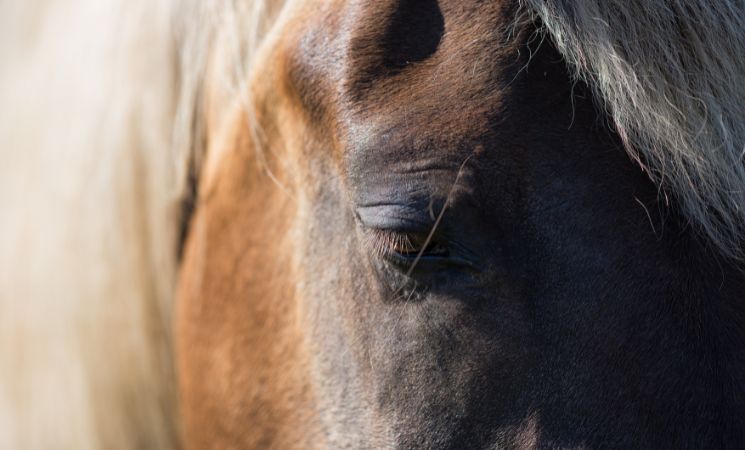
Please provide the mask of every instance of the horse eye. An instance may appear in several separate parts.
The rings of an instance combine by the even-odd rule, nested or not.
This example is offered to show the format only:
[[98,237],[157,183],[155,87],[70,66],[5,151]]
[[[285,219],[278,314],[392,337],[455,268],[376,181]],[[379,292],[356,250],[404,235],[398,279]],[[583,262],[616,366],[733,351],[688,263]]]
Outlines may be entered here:
[[448,250],[445,246],[433,238],[428,239],[427,235],[412,233],[404,233],[402,236],[401,241],[403,245],[392,248],[392,250],[402,256],[411,257],[415,257],[420,254],[423,256],[439,256],[444,257],[448,256]]

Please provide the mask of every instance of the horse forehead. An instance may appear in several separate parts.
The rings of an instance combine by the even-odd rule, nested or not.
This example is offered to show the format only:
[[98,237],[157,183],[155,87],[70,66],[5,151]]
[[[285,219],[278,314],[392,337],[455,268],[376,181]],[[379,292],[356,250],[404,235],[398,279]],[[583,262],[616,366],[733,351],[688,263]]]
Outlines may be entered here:
[[471,123],[495,102],[506,83],[499,84],[500,79],[507,79],[504,68],[517,62],[515,43],[506,38],[514,21],[515,1],[441,0],[381,0],[377,1],[338,1],[304,5],[298,19],[298,32],[287,53],[290,57],[289,72],[290,82],[308,110],[332,109],[333,116],[363,120],[386,116],[389,121],[409,120],[433,124],[441,122],[443,105],[460,110],[455,120]]

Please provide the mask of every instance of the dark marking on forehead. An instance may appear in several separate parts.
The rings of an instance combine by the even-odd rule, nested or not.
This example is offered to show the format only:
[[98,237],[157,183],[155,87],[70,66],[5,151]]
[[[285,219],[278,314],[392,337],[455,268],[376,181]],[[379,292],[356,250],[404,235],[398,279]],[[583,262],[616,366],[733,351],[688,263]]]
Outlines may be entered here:
[[514,33],[517,9],[514,1],[438,0],[382,0],[374,2],[354,2],[345,13],[344,66],[340,93],[349,106],[367,110],[371,104],[402,104],[408,99],[428,100],[433,104],[452,104],[460,98],[480,98],[491,93],[499,77],[504,75],[503,66],[516,63],[520,58],[515,44],[522,39]]
[[346,52],[347,68],[347,85],[345,90],[353,95],[366,91],[376,80],[387,78],[400,73],[408,66],[425,61],[436,54],[445,32],[445,19],[438,0],[382,0],[374,2],[358,2],[350,9],[347,24],[349,39]]
[[435,53],[442,39],[445,28],[444,18],[437,0],[399,0],[388,24],[382,43],[385,67],[393,69],[406,66],[411,63],[423,61]]
[[437,122],[441,132],[446,132],[456,126],[451,115],[443,114],[442,104],[460,112],[456,118],[471,124],[480,122],[486,111],[493,111],[503,91],[526,61],[519,49],[525,37],[515,26],[517,9],[513,0],[377,0],[373,2],[358,0],[334,7],[323,4],[308,4],[306,13],[323,17],[321,21],[304,21],[293,24],[297,31],[285,40],[287,87],[315,125],[337,123],[343,130],[351,121],[374,122],[379,126],[417,125]]

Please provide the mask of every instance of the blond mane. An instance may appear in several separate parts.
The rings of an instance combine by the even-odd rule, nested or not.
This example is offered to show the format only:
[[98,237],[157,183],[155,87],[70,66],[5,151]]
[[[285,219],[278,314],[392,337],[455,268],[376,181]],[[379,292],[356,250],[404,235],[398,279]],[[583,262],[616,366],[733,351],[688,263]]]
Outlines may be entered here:
[[[0,348],[0,449],[175,448],[179,446],[171,336],[172,300],[177,271],[177,249],[184,197],[189,195],[189,174],[198,173],[206,139],[204,88],[218,89],[217,97],[244,99],[242,88],[251,59],[283,1],[266,0],[213,2],[194,0],[29,0],[0,3],[0,140],[3,163],[0,167]],[[745,82],[745,7],[741,2],[675,1],[597,1],[521,0],[539,19],[578,77],[593,86],[630,153],[681,206],[688,220],[725,255],[741,257],[745,232]]]
[[[0,449],[179,448],[171,325],[182,201],[187,191],[189,167],[197,163],[203,141],[200,97],[218,38],[233,67],[244,69],[265,28],[268,1],[230,2],[175,1],[87,0],[30,0],[0,3],[0,142],[2,150],[0,209],[0,335]],[[217,79],[217,83],[231,89],[244,74],[234,70],[229,81]],[[240,41],[226,30],[241,34]]]

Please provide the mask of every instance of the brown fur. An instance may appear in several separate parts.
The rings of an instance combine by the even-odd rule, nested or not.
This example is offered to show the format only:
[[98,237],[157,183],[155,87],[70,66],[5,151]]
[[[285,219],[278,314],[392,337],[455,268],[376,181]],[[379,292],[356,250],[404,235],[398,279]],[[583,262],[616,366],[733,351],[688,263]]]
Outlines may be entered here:
[[[240,103],[231,107],[219,96],[208,98],[208,117],[225,117],[227,125],[214,127],[198,200],[198,210],[193,218],[182,270],[177,318],[179,367],[186,446],[190,448],[311,448],[320,443],[313,410],[314,394],[307,380],[308,362],[295,286],[289,281],[298,277],[294,251],[293,221],[299,220],[295,201],[274,183],[291,183],[279,161],[270,157],[260,159],[245,110]],[[270,67],[265,67],[265,75],[253,85],[266,103],[283,101],[284,93],[276,91]],[[290,127],[295,119],[284,110],[278,113],[259,108],[253,119],[264,123],[266,114],[281,114],[273,118]],[[267,127],[262,137],[276,144],[278,131]],[[218,119],[208,119],[208,123],[224,123]],[[279,175],[279,179],[271,179],[268,172]]]
[[[315,277],[314,268],[305,266],[299,253],[308,237],[302,236],[323,178],[323,169],[313,168],[314,159],[324,160],[334,170],[341,170],[349,147],[335,135],[316,133],[337,128],[342,100],[333,94],[335,80],[326,78],[326,68],[306,65],[308,54],[333,59],[339,50],[333,43],[324,48],[312,30],[313,15],[330,27],[350,27],[347,32],[363,46],[382,32],[381,23],[348,24],[350,7],[341,3],[294,5],[255,60],[247,90],[252,104],[232,103],[232,99],[213,87],[208,90],[206,124],[210,124],[209,147],[202,171],[199,196],[184,257],[178,299],[177,329],[181,401],[186,448],[333,448],[345,440],[323,428],[330,400],[314,390],[318,368],[313,366],[311,352],[323,354],[317,343],[308,343],[308,330],[320,325],[309,320],[308,306],[298,285]],[[408,104],[410,108],[424,110],[425,114],[413,116],[409,132],[415,132],[417,122],[434,121],[426,126],[440,130],[443,146],[454,145],[463,133],[480,134],[487,128],[481,109],[468,110],[456,121],[438,114],[438,106],[465,97],[481,98],[481,103],[495,102],[496,90],[480,65],[460,73],[444,69],[431,79],[430,67],[423,65],[420,73],[415,68],[404,76],[409,80],[422,77],[411,103],[412,90],[398,90],[395,76],[379,98],[382,105]],[[465,60],[480,51],[480,43],[474,42],[471,47],[448,48],[452,54],[440,56],[451,68],[464,67]],[[385,429],[385,417],[365,418],[376,431],[374,441],[354,445],[373,448],[386,447],[392,437]],[[528,418],[514,426],[516,437],[505,437],[529,448],[534,419]],[[375,55],[351,55],[354,71],[347,74],[350,84],[374,63]],[[391,117],[380,126],[384,127],[406,119],[405,112],[387,111],[383,108],[363,113],[370,118]],[[360,17],[375,17],[391,8],[392,2],[359,7]],[[461,33],[467,32],[468,9],[454,8]],[[429,96],[431,82],[448,85],[435,104]],[[494,54],[498,57],[511,58],[516,48],[508,47]],[[459,76],[471,77],[467,93],[458,82]],[[342,320],[351,325],[355,319],[352,311],[344,311]],[[502,28],[493,32],[495,41],[509,34]],[[497,3],[488,13],[498,16],[503,8]],[[491,23],[483,23],[481,32],[491,35]],[[352,269],[339,268],[348,277]],[[489,61],[477,61],[485,67]]]
[[[239,112],[221,144],[231,146],[218,170],[202,192],[183,267],[178,316],[181,387],[187,448],[262,448],[270,441],[278,448],[305,448],[308,429],[287,430],[280,427],[283,422],[305,423],[306,405],[314,396],[302,375],[307,371],[293,284],[287,282],[295,270],[287,233],[292,221],[290,200],[271,186],[256,165],[249,138],[245,135],[245,115]],[[274,255],[262,265],[265,255]],[[256,217],[257,209],[266,213]]]

